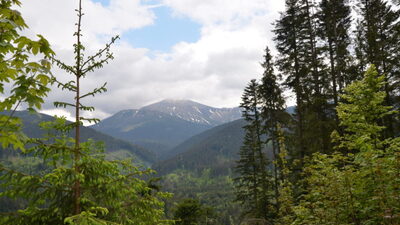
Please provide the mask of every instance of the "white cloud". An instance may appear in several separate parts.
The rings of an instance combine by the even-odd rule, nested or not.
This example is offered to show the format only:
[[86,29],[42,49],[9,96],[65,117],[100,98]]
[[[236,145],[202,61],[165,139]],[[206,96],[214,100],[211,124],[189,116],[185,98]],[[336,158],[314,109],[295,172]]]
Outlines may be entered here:
[[[104,41],[104,37],[108,38],[132,29],[140,28],[152,24],[155,18],[154,13],[145,5],[141,5],[140,0],[111,0],[110,5],[106,7],[98,3],[93,2],[89,0],[83,0],[82,7],[84,12],[84,16],[82,20],[83,41],[90,43],[91,47],[99,47],[99,41]],[[77,19],[75,10],[78,6],[78,0],[24,0],[20,10],[25,18],[33,33],[42,33],[57,49],[71,49],[76,38],[72,36],[75,31]]]
[[48,115],[55,116],[64,117],[69,121],[74,121],[74,117],[71,115],[72,114],[61,109],[44,109],[46,110],[41,110],[40,112]]
[[[271,23],[278,18],[278,10],[283,9],[283,1],[267,0],[244,1],[240,0],[165,0],[161,3],[173,9],[174,15],[189,18],[201,24],[201,36],[199,40],[193,43],[180,42],[175,45],[169,53],[155,53],[150,57],[150,50],[134,48],[129,44],[120,41],[113,49],[116,59],[101,69],[87,76],[83,82],[83,90],[88,91],[107,82],[109,91],[92,99],[87,99],[86,102],[95,106],[97,110],[94,116],[103,118],[122,109],[135,108],[166,98],[192,99],[208,105],[220,107],[233,107],[239,104],[243,88],[250,79],[260,77],[262,72],[259,63],[262,59],[263,51],[266,45],[272,46]],[[111,0],[110,5],[106,7],[100,4],[85,0],[83,7],[86,15],[83,19],[84,42],[89,52],[93,52],[104,44],[106,39],[117,33],[123,34],[127,31],[152,24],[155,18],[151,8],[147,5],[143,5],[139,0]],[[78,0],[25,0],[23,4],[22,13],[31,28],[31,33],[41,33],[51,42],[59,58],[72,62],[72,51],[74,25],[76,21],[74,9]],[[66,100],[65,93],[58,91],[53,91],[48,101],[61,100]],[[67,80],[60,70],[55,69],[53,73],[61,75],[61,79]],[[49,109],[53,106],[49,103],[44,108]]]
[[269,0],[270,1],[262,0],[253,0],[249,1],[237,0],[204,0],[200,1],[196,0],[164,0],[164,3],[173,8],[177,16],[181,15],[186,16],[205,25],[220,24],[232,28],[240,27],[246,24],[246,22],[257,16],[264,16],[270,12],[275,12],[283,5],[283,1]]

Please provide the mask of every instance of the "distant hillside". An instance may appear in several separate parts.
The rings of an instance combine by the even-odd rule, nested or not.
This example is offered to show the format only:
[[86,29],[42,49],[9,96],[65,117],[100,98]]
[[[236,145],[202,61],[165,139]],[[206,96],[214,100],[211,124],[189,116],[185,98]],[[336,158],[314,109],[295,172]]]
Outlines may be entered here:
[[206,131],[191,138],[181,144],[165,154],[164,157],[173,156],[173,157],[157,163],[152,167],[162,175],[167,174],[177,169],[184,169],[194,171],[201,171],[206,168],[211,168],[213,173],[222,174],[227,174],[234,164],[234,160],[238,159],[238,153],[243,141],[244,133],[243,127],[246,122],[241,119],[218,126]]
[[168,150],[173,148],[189,138],[217,125],[237,119],[241,116],[239,108],[234,108],[230,109],[226,108],[219,109],[207,106],[188,100],[166,100],[144,107],[138,110],[125,110],[121,111],[93,126],[92,128],[115,137],[146,147],[161,156]]
[[[119,153],[122,157],[128,153],[132,154],[132,156],[137,157],[139,161],[141,161],[147,164],[152,164],[155,160],[155,155],[150,151],[144,148],[110,136],[102,133],[91,128],[87,127],[82,127],[81,132],[82,141],[87,141],[88,139],[92,139],[96,141],[103,141],[105,144],[106,151],[117,158]],[[22,119],[23,123],[23,132],[30,137],[38,138],[42,136],[43,132],[38,125],[40,122],[53,120],[53,117],[48,115],[37,113],[39,114],[33,114],[26,111],[17,111],[14,115]],[[71,132],[71,136],[73,136],[75,132]]]
[[148,110],[124,110],[108,118],[93,126],[92,128],[118,138],[147,147],[153,151],[162,152],[179,144],[186,139],[192,136],[210,128],[212,126],[189,122],[168,114],[160,112]]
[[[239,151],[242,144],[245,133],[243,128],[247,122],[243,119],[239,119],[210,129],[192,137],[176,147],[164,153],[160,158],[165,160],[156,163],[152,166],[161,174],[167,174],[179,169],[194,171],[200,171],[209,168],[218,175],[224,175],[229,174],[229,170],[234,167],[236,161],[239,157]],[[268,158],[272,159],[272,153],[268,147],[265,150]],[[291,106],[286,109],[289,114],[293,113],[295,108]]]

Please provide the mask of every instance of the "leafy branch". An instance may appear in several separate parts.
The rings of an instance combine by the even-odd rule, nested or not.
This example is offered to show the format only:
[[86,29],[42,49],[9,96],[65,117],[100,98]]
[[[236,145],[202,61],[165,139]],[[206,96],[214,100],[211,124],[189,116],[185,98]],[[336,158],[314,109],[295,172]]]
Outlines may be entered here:
[[96,88],[92,91],[79,97],[80,99],[84,98],[88,96],[93,96],[94,98],[95,94],[98,94],[106,92],[108,90],[104,87],[107,85],[107,82],[105,83],[101,86],[102,87]]

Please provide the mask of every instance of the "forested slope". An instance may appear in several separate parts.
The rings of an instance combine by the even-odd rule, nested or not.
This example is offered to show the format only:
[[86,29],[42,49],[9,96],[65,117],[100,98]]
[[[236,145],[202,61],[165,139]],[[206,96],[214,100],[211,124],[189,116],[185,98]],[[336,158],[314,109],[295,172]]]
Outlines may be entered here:
[[[140,161],[148,165],[155,161],[155,155],[150,151],[140,146],[138,146],[102,133],[95,130],[91,128],[82,126],[82,134],[81,132],[83,142],[89,140],[87,139],[92,139],[96,141],[104,142],[106,151],[110,156],[124,158],[128,156],[135,157]],[[27,111],[16,111],[13,116],[20,118],[23,123],[23,132],[28,136],[34,138],[41,138],[45,134],[44,130],[39,127],[40,122],[53,121],[54,119],[53,117],[45,114],[37,113],[31,113]],[[69,133],[72,138],[75,135],[74,130]],[[11,112],[3,112],[1,114],[7,115]],[[2,151],[0,151],[0,155],[5,153]],[[14,151],[10,150],[9,153],[11,153]]]

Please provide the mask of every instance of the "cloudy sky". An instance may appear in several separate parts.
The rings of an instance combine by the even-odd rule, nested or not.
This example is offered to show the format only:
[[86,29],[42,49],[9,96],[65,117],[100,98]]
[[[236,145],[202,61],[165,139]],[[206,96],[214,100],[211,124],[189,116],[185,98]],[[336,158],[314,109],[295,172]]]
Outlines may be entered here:
[[[260,65],[266,44],[273,47],[271,25],[279,16],[279,11],[284,10],[284,1],[269,0],[103,0],[83,0],[83,8],[85,15],[83,19],[83,42],[87,49],[87,55],[99,49],[114,35],[122,37],[112,49],[116,57],[111,63],[89,75],[82,81],[83,89],[90,90],[107,82],[108,92],[86,102],[96,108],[95,117],[104,118],[123,109],[139,108],[166,98],[179,99],[189,99],[215,107],[233,107],[239,104],[243,88],[251,78],[260,78],[262,71]],[[77,21],[74,10],[77,6],[78,0],[22,0],[21,12],[30,28],[27,35],[42,34],[49,40],[58,58],[72,64],[73,60],[74,25]],[[72,97],[63,92],[54,90],[49,96],[44,108],[47,113],[60,112],[53,109],[51,101],[66,101]],[[53,73],[62,80],[72,79],[59,70],[54,69]]]

